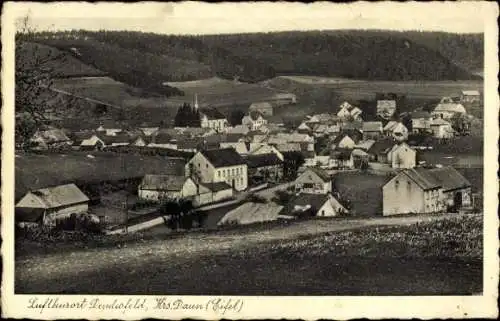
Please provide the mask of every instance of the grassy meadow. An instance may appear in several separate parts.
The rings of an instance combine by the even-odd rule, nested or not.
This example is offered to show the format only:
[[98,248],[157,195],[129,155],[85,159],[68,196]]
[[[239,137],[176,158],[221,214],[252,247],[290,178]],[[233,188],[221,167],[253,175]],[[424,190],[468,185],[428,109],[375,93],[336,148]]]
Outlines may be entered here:
[[[67,251],[52,249],[50,253],[16,257],[15,293],[32,293],[159,294],[174,293],[180,295],[437,295],[461,295],[480,294],[482,290],[482,215],[443,216],[379,218],[362,220],[338,219],[303,221],[280,227],[261,227],[241,233],[236,230],[188,234],[179,238],[167,236],[117,243],[108,247],[92,248],[89,242],[79,250]],[[22,246],[20,240],[15,246]]]

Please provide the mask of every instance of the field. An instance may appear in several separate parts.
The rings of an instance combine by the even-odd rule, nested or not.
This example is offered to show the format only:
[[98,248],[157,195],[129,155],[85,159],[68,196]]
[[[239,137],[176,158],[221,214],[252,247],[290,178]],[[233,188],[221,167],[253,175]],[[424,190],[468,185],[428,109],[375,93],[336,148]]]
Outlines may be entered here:
[[[323,77],[301,76],[280,76],[263,82],[267,87],[297,94],[298,105],[292,107],[299,112],[299,107],[307,113],[314,112],[338,112],[338,106],[345,100],[355,102],[361,100],[373,101],[377,92],[385,93],[389,92],[407,96],[407,110],[400,111],[411,111],[430,102],[437,102],[444,96],[459,96],[462,90],[478,90],[482,92],[483,85],[482,81],[364,81]],[[468,112],[481,119],[484,111],[478,107],[469,107]],[[284,114],[288,114],[293,111],[291,106],[289,110],[285,108],[280,111]]]
[[194,81],[180,82],[168,82],[168,86],[176,87],[184,92],[185,96],[174,96],[168,99],[169,103],[178,106],[184,102],[192,103],[194,100],[194,95],[197,94],[199,103],[201,107],[210,106],[228,106],[246,104],[247,108],[252,102],[266,101],[270,100],[272,96],[282,91],[264,87],[256,84],[245,83],[236,81],[226,80],[215,77],[207,79]]
[[65,242],[45,253],[19,239],[15,249],[33,250],[31,255],[17,255],[15,266],[15,293],[114,294],[125,293],[130,294],[231,295],[451,295],[481,294],[482,290],[482,215],[445,215],[366,219],[336,219],[304,221],[278,227],[248,229],[244,234],[237,230],[187,234],[179,237],[158,235],[153,239],[122,241],[110,242],[105,246],[94,247],[88,242],[78,249],[63,248]]
[[[15,191],[16,199],[24,195],[27,191],[71,182],[82,183],[97,183],[105,181],[115,181],[125,179],[142,177],[146,174],[168,174],[179,170],[180,165],[183,169],[184,164],[179,165],[174,162],[167,162],[164,157],[158,156],[130,155],[131,154],[121,155],[113,153],[100,152],[82,153],[77,151],[65,154],[17,154],[15,160]],[[94,158],[89,158],[86,154],[92,154]]]

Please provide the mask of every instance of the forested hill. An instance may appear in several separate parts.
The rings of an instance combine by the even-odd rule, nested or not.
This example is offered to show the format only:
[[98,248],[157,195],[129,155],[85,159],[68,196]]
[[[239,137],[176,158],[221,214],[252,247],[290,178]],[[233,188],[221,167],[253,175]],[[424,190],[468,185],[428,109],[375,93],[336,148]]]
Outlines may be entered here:
[[164,81],[186,81],[217,76],[229,79],[238,78],[242,81],[257,82],[282,74],[309,75],[384,80],[460,80],[477,78],[471,72],[482,68],[482,35],[465,36],[439,33],[372,31],[281,32],[277,33],[200,36],[176,36],[124,31],[73,31],[53,33],[44,32],[36,35],[34,41],[70,52],[81,61],[107,73],[112,77],[133,86],[160,90]]

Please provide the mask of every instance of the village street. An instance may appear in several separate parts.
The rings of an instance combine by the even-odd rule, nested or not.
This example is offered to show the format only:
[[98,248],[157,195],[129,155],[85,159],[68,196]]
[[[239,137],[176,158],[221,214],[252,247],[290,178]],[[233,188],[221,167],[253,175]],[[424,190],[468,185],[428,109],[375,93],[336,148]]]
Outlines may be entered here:
[[[24,257],[16,260],[16,290],[25,293],[35,292],[40,293],[71,293],[78,290],[81,282],[92,288],[92,277],[85,281],[81,276],[87,275],[98,276],[100,272],[115,268],[125,269],[128,277],[140,277],[134,274],[136,270],[142,270],[150,264],[156,264],[160,262],[163,266],[196,260],[198,257],[254,248],[262,244],[277,242],[330,232],[355,230],[361,228],[391,226],[398,226],[446,219],[452,214],[441,214],[439,215],[425,215],[359,219],[335,219],[303,221],[266,229],[260,228],[243,232],[238,229],[211,233],[193,233],[180,238],[148,240],[125,244],[119,247],[107,248],[92,248],[63,253],[56,253],[43,256]],[[152,278],[158,278],[153,272]],[[65,279],[74,281],[68,283]]]

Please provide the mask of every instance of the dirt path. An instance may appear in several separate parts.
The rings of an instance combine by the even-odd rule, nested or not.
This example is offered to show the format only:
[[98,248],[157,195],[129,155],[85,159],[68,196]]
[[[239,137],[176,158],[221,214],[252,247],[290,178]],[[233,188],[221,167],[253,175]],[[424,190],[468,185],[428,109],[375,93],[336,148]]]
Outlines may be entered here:
[[291,225],[264,230],[250,231],[239,233],[191,234],[181,238],[165,240],[152,240],[125,245],[120,248],[95,248],[77,252],[49,254],[44,256],[22,258],[16,261],[16,279],[26,280],[43,278],[47,279],[58,277],[98,271],[114,265],[129,265],[146,264],[150,261],[161,259],[185,259],[195,256],[220,253],[222,251],[227,251],[255,246],[260,243],[275,242],[307,236],[311,236],[328,232],[343,231],[372,226],[395,226],[406,225],[429,221],[446,219],[447,215],[423,216],[360,219],[314,220],[301,222]]

